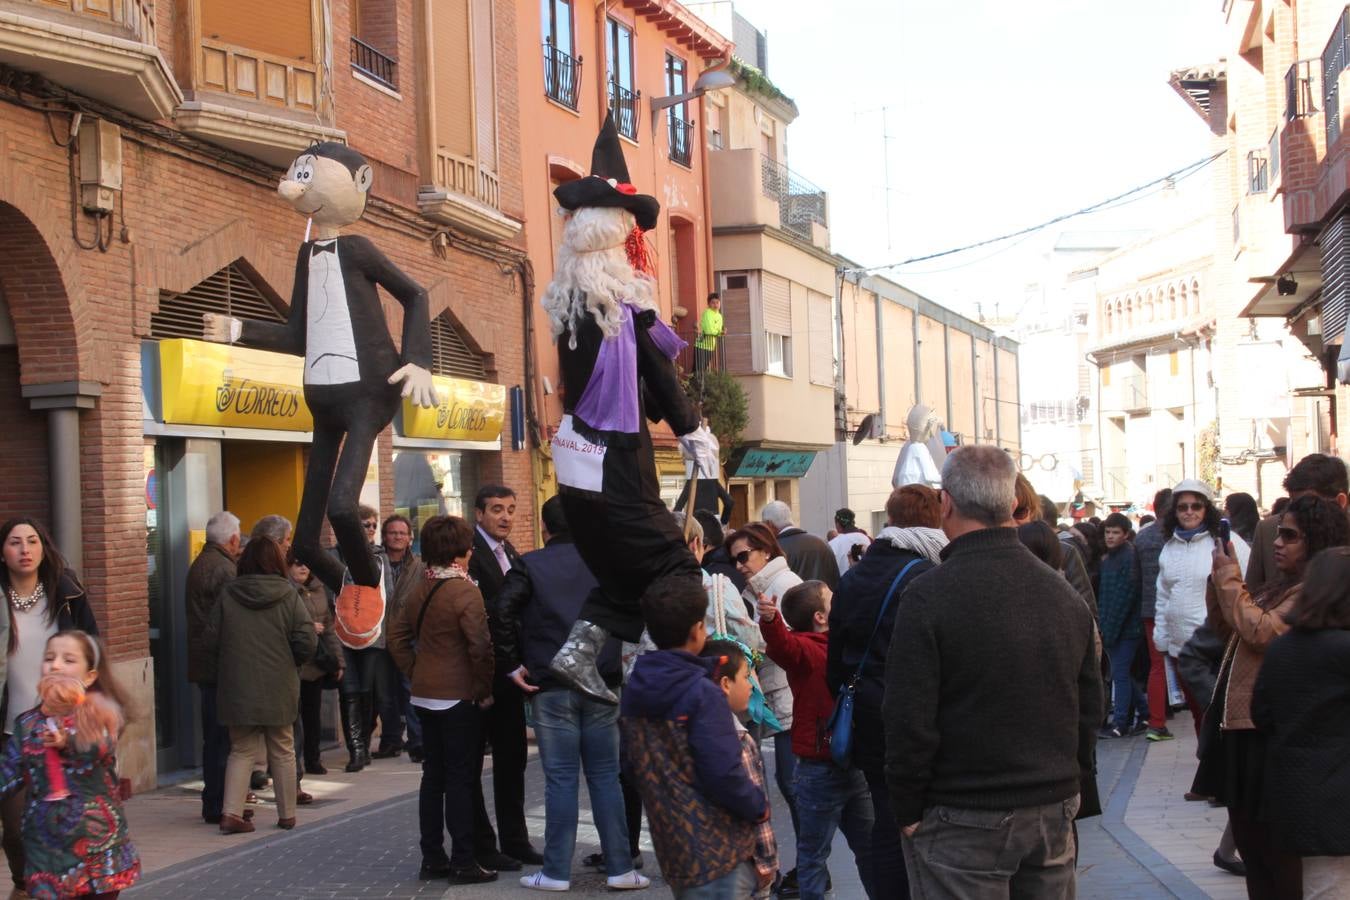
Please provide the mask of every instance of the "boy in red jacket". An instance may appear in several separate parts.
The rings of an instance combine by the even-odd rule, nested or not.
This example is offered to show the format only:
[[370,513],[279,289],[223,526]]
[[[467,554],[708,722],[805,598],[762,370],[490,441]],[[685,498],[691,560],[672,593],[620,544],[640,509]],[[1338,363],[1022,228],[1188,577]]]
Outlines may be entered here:
[[858,871],[869,896],[875,895],[869,883],[871,840],[874,816],[870,793],[862,771],[856,768],[842,769],[832,763],[827,726],[835,703],[826,681],[828,619],[832,592],[822,581],[807,581],[788,590],[777,605],[772,597],[759,595],[760,626],[768,656],[786,671],[793,699],[792,749],[798,760],[796,782],[801,825],[797,835],[797,863],[801,900],[823,900],[828,885],[827,861],[835,832],[841,828],[854,855]]

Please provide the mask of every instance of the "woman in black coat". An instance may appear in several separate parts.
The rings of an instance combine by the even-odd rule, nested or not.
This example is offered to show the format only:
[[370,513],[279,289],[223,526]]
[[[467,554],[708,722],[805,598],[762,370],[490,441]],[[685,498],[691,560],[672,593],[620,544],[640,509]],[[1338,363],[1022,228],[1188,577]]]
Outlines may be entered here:
[[[892,812],[883,772],[885,753],[881,714],[885,664],[898,601],[907,583],[936,564],[947,538],[937,529],[940,519],[939,493],[926,485],[912,484],[896,489],[886,503],[888,526],[880,532],[857,563],[842,575],[831,605],[826,676],[831,692],[837,696],[840,687],[853,678],[866,652],[866,659],[856,688],[854,712],[853,764],[863,771],[872,794],[874,810],[871,882],[880,893],[872,900],[896,900],[909,896],[898,827]],[[878,617],[889,589],[906,567],[915,562],[905,574],[878,625]]]
[[1269,645],[1255,685],[1251,709],[1253,721],[1268,738],[1263,801],[1268,826],[1286,850],[1303,858],[1303,897],[1337,897],[1338,885],[1350,884],[1350,749],[1350,547],[1337,547],[1320,552],[1308,565],[1300,595],[1287,619],[1293,627]]

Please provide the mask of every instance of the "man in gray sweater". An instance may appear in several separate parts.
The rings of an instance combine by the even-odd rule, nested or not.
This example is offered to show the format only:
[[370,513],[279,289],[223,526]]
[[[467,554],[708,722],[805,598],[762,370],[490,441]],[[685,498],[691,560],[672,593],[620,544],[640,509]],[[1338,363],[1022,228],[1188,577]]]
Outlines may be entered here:
[[942,475],[942,527],[950,540],[939,566],[914,579],[900,599],[887,661],[883,715],[886,737],[885,773],[897,821],[903,825],[905,862],[915,896],[979,899],[1014,896],[1074,897],[1076,844],[1072,825],[1082,806],[1095,806],[1094,753],[1096,731],[1102,716],[1102,694],[1093,638],[1095,625],[1086,606],[1059,574],[1036,559],[1008,526],[1015,503],[1015,465],[1007,453],[991,445],[961,447],[946,459]]

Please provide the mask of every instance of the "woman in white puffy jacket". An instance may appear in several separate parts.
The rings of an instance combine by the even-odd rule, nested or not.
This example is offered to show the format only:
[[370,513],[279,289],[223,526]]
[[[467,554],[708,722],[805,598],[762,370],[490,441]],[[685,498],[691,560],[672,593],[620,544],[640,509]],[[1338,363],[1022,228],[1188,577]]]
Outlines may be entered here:
[[[1182,648],[1207,617],[1206,588],[1212,568],[1216,534],[1221,514],[1213,502],[1210,487],[1195,479],[1185,479],[1174,487],[1171,508],[1164,517],[1162,525],[1167,538],[1160,555],[1154,632],[1152,638],[1158,651],[1170,657],[1174,666]],[[1197,734],[1204,711],[1192,697],[1184,682],[1177,679],[1193,715]],[[1234,532],[1230,537],[1244,571],[1250,548]]]

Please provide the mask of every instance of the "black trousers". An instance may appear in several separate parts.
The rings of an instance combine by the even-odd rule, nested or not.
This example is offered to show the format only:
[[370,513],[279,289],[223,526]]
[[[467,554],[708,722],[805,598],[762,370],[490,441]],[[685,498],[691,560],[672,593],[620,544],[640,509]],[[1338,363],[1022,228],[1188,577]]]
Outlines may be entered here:
[[[480,712],[473,702],[462,700],[450,709],[442,711],[418,709],[422,724],[425,755],[419,794],[420,844],[423,862],[440,863],[448,859],[454,867],[470,867],[474,862],[475,819],[473,805],[476,786],[480,783],[481,759]],[[451,838],[451,853],[445,853],[444,836],[447,831]]]
[[[514,850],[520,851],[531,845],[525,821],[524,804],[525,769],[528,755],[523,693],[511,681],[498,676],[494,681],[493,705],[482,713],[483,724],[477,745],[476,774],[473,787],[475,851],[481,855],[497,851],[499,836],[501,851],[509,855]],[[485,748],[490,741],[493,760],[492,769],[496,831],[487,814],[482,776]],[[427,740],[424,727],[424,746]]]
[[228,729],[219,723],[217,715],[216,684],[199,684],[200,706],[200,721],[202,736],[202,765],[204,786],[201,793],[202,814],[206,819],[220,816],[223,810],[225,769],[231,746]]
[[587,597],[580,617],[629,642],[639,642],[644,626],[639,600],[652,582],[667,576],[687,577],[701,583],[701,571],[669,509],[662,503],[650,443],[632,449],[611,447],[606,454],[603,473],[604,494],[565,489],[559,489],[567,521],[586,524],[573,530],[575,546],[600,586]]
[[[294,552],[335,595],[341,592],[345,567],[359,586],[378,587],[382,575],[362,526],[358,509],[360,496],[377,436],[393,418],[400,404],[401,387],[385,385],[369,387],[357,382],[349,385],[307,385],[303,394],[315,420],[301,503],[294,528]],[[320,546],[320,536],[325,515],[329,521],[343,557],[341,561]]]
[[307,681],[301,680],[300,685],[298,742],[301,746],[296,753],[299,768],[302,772],[304,764],[318,764],[321,759],[320,748],[321,714],[323,690],[321,680]]

